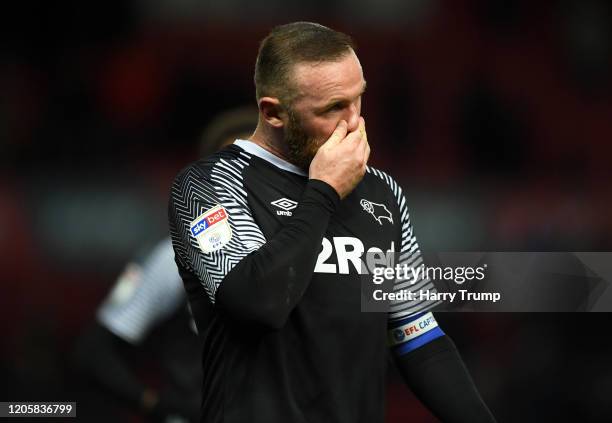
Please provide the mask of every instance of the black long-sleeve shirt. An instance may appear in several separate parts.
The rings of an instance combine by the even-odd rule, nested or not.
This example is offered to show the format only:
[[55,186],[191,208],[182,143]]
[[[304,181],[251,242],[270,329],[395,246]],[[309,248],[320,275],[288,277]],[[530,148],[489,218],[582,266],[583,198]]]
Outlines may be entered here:
[[[204,354],[203,422],[382,422],[384,418],[384,396],[388,323],[397,330],[402,319],[415,314],[430,322],[433,318],[426,310],[435,305],[428,301],[395,301],[389,313],[361,313],[360,259],[367,252],[396,251],[404,263],[415,267],[421,263],[421,256],[412,228],[402,190],[392,178],[383,172],[370,167],[356,189],[341,202],[332,187],[321,181],[310,180],[304,172],[248,141],[237,141],[234,145],[188,167],[178,175],[172,189],[169,210],[170,227],[176,259],[196,318],[198,301],[206,294],[214,304],[213,319],[207,326]],[[430,281],[423,279],[410,286],[411,290],[434,289]],[[443,335],[439,329],[429,332],[430,340]]]

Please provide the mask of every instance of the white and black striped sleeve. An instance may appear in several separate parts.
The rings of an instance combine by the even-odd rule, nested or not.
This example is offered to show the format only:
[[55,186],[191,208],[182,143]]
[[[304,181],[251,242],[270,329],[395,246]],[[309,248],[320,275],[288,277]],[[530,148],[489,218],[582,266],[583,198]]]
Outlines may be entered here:
[[[406,200],[402,189],[396,181],[386,173],[374,168],[368,167],[367,171],[373,174],[384,180],[392,192],[398,206],[400,217],[401,243],[398,254],[398,262],[402,267],[406,265],[410,268],[416,268],[424,264],[421,252],[411,223]],[[420,300],[419,292],[429,290],[435,293],[435,288],[431,280],[421,271],[421,278],[415,282],[414,280],[396,280],[393,291],[408,290],[415,293],[415,301],[403,300],[397,300],[391,301],[389,317],[390,321],[395,321],[430,309],[440,302],[429,300]]]
[[133,263],[128,264],[118,279],[110,293],[97,312],[97,320],[106,328],[124,340],[133,344],[140,343],[154,326],[176,312],[179,308],[185,304],[186,298],[184,288],[174,260],[174,255],[170,239],[167,238],[157,244],[141,264]]
[[[220,159],[213,165],[203,169],[196,164],[180,174],[173,185],[169,207],[169,221],[177,262],[183,269],[195,275],[214,304],[234,318],[274,328],[282,327],[290,313],[300,300],[310,281],[323,237],[330,217],[338,205],[339,197],[333,188],[322,181],[310,180],[307,184],[298,206],[286,224],[271,238],[266,240],[253,218],[248,202],[242,179],[243,168],[249,164],[244,158],[236,158],[231,160]],[[211,245],[208,239],[203,247],[196,238],[193,229],[200,216],[206,216],[209,211],[219,210],[218,206],[224,209],[221,219],[227,219],[231,232],[231,238],[225,238],[221,245]],[[248,158],[246,154],[240,156]]]
[[[247,157],[230,160],[221,159],[212,166],[203,169],[194,164],[176,178],[172,189],[169,207],[169,217],[170,231],[176,255],[176,260],[179,265],[196,275],[203,286],[212,303],[215,303],[217,290],[223,279],[244,257],[260,248],[267,241],[254,219],[247,203],[247,195],[243,184],[242,173],[247,163]],[[222,248],[209,252],[203,252],[192,230],[193,223],[200,216],[206,215],[208,210],[213,210],[219,206],[223,208],[227,222],[221,222],[230,226],[230,238]]]

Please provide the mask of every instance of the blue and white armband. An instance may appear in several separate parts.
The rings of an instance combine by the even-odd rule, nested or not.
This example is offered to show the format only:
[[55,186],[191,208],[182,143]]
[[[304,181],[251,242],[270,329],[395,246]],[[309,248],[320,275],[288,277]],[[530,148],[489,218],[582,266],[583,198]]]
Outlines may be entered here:
[[422,312],[410,316],[395,320],[389,321],[388,338],[389,345],[396,354],[403,355],[416,349],[439,337],[443,336],[444,334],[431,312]]

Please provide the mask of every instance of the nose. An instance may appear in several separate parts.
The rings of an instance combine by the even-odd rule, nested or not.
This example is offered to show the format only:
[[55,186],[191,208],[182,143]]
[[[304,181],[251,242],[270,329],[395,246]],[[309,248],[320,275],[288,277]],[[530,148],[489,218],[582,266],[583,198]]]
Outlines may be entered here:
[[348,132],[352,132],[358,129],[359,123],[360,112],[360,108],[357,104],[352,104],[349,109],[347,114],[344,118],[347,122],[347,128]]

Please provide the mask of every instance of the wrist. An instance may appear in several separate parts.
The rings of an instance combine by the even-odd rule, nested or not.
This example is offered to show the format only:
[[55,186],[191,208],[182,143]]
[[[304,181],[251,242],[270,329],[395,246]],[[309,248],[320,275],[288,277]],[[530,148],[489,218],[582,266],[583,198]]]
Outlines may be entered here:
[[339,194],[335,188],[324,180],[318,179],[309,179],[306,189],[302,198],[302,201],[315,201],[324,205],[325,209],[332,213],[336,210],[341,198]]

